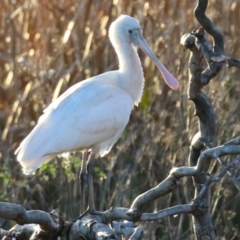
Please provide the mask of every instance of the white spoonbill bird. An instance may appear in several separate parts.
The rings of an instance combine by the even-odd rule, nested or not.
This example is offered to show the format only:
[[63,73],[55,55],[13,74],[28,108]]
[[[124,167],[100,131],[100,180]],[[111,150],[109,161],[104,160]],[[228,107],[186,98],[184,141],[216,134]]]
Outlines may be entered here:
[[[108,153],[119,138],[128,122],[132,108],[140,102],[144,86],[144,79],[143,72],[139,58],[134,45],[136,45],[153,60],[160,71],[165,81],[172,89],[176,90],[180,84],[160,62],[153,53],[144,39],[141,32],[141,28],[138,21],[129,16],[123,15],[115,20],[111,25],[109,31],[109,38],[117,54],[119,62],[119,69],[114,71],[110,71],[77,83],[71,87],[45,109],[37,124],[31,132],[22,142],[16,151],[17,159],[22,166],[24,174],[31,174],[43,164],[48,162],[57,155],[65,152],[74,151],[91,152],[91,154],[103,156]],[[89,198],[92,190],[89,185]],[[89,177],[89,184],[92,179]]]

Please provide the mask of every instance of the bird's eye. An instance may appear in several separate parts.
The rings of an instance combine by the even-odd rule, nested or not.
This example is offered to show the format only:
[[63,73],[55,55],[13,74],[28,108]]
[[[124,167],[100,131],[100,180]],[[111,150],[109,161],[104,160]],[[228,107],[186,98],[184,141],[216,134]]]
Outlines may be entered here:
[[129,29],[129,33],[132,33],[134,31],[130,30]]

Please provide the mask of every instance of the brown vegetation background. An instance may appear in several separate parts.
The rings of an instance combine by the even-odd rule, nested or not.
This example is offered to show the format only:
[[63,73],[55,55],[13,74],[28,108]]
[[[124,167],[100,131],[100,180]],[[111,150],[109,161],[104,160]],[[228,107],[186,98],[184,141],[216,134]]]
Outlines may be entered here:
[[[155,186],[166,177],[173,166],[187,165],[188,149],[191,138],[196,132],[198,128],[193,106],[187,98],[188,68],[188,58],[189,52],[184,50],[179,43],[181,35],[199,27],[193,16],[195,1],[189,0],[176,1],[172,0],[129,1],[123,0],[104,1],[94,0],[83,1],[79,0],[1,0],[0,6],[0,200],[21,204],[28,209],[36,209],[51,210],[58,207],[71,220],[79,215],[79,190],[78,177],[80,165],[79,154],[74,154],[66,160],[61,157],[56,158],[42,168],[33,176],[24,176],[14,154],[20,142],[30,131],[36,123],[44,108],[70,86],[89,77],[118,68],[117,58],[108,38],[108,29],[111,22],[121,14],[128,14],[138,19],[143,27],[143,34],[154,52],[164,64],[179,80],[181,85],[179,91],[171,91],[164,83],[154,64],[139,51],[146,79],[144,95],[138,108],[134,109],[129,123],[122,137],[107,156],[96,161],[95,176],[96,206],[98,210],[105,210],[113,206],[130,207],[132,201],[139,194]],[[206,88],[206,92],[211,98],[216,111],[218,122],[218,145],[238,136],[240,131],[240,91],[239,70],[225,68]],[[223,239],[237,239],[240,234],[240,212],[239,207],[240,195],[229,179],[227,176],[212,188],[211,209],[217,233]],[[226,55],[240,59],[240,1],[226,0],[211,0],[207,14],[224,34]],[[180,215],[157,222],[143,223],[145,239],[193,239],[190,215]],[[167,196],[156,201],[150,206],[145,206],[147,212],[160,210],[176,204],[189,203],[193,196],[190,180],[183,179],[178,189]],[[15,223],[1,220],[1,227],[8,228]],[[217,164],[213,164],[210,171],[215,174],[219,169]],[[49,136],[49,142],[53,136]]]

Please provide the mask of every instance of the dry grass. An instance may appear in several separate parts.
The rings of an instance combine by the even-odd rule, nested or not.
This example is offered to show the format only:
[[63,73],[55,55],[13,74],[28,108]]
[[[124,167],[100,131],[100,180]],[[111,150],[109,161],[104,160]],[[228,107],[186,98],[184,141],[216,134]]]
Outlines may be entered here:
[[[96,202],[98,210],[103,210],[113,206],[129,207],[132,201],[137,195],[154,186],[166,177],[172,166],[187,165],[187,160],[189,143],[198,128],[193,106],[186,96],[188,76],[188,52],[181,48],[179,43],[181,35],[199,26],[192,16],[195,5],[192,0],[174,1],[128,1],[124,0],[104,1],[91,0],[85,1],[77,0],[53,1],[41,0],[3,0],[0,4],[0,162],[0,200],[21,203],[29,209],[45,209],[60,208],[70,219],[78,215],[79,207],[78,175],[79,167],[79,159],[75,155],[67,161],[56,159],[41,168],[35,176],[27,177],[23,175],[13,153],[20,142],[30,131],[46,106],[69,87],[75,83],[94,75],[117,68],[117,58],[107,36],[109,25],[119,14],[127,14],[137,18],[143,27],[143,33],[154,52],[179,80],[181,85],[179,91],[171,91],[164,84],[160,75],[151,61],[140,53],[146,79],[144,95],[140,106],[134,110],[125,132],[110,154],[97,162],[97,173],[95,177]],[[240,94],[239,70],[224,68],[218,76],[206,88],[206,92],[212,99],[218,117],[219,137],[219,144],[224,142],[239,134],[240,130]],[[238,205],[240,195],[227,177],[213,187],[211,202],[217,234],[225,239],[237,239],[240,233],[240,213]],[[223,32],[225,36],[225,53],[233,57],[240,58],[240,1],[226,0],[220,1],[212,0],[208,10],[208,15]],[[187,215],[166,219],[160,222],[143,224],[148,239],[192,239],[191,218]],[[181,187],[169,195],[157,201],[151,206],[146,207],[146,211],[159,210],[174,204],[190,202],[192,196],[189,180],[182,180]],[[1,220],[3,226],[11,223]],[[218,171],[218,166],[214,166],[214,171]]]

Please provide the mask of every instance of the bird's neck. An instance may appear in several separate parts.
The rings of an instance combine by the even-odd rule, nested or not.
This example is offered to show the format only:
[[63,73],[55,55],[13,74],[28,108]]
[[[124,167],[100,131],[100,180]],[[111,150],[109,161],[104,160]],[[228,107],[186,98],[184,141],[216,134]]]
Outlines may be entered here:
[[121,45],[118,45],[115,49],[118,56],[119,62],[119,70],[121,78],[121,87],[129,93],[132,98],[135,105],[136,105],[140,102],[143,91],[144,85],[144,79],[143,72],[140,60],[135,48],[134,47],[131,43],[123,43],[122,41]]

